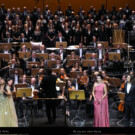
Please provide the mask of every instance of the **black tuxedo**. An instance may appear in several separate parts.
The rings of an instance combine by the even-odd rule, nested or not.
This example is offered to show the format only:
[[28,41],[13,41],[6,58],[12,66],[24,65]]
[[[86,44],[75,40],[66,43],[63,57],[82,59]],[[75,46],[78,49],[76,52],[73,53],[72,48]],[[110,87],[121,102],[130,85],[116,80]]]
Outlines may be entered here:
[[13,65],[12,63],[11,66],[12,69],[18,68],[20,67],[16,64]]
[[5,43],[9,43],[13,42],[13,38],[5,38],[4,41]]
[[[46,75],[48,76],[44,76],[42,81],[41,83],[41,87],[43,90],[45,94],[45,97],[48,98],[56,98],[57,96],[56,87],[56,83],[57,77],[53,75]],[[48,119],[48,122],[51,123],[53,122],[51,121],[55,121],[56,117],[56,101],[51,100],[47,100],[46,103],[46,111]],[[53,117],[52,119],[51,112],[52,110]]]
[[133,124],[135,127],[135,85],[130,84],[132,85],[131,86],[129,93],[127,93],[127,82],[124,86],[125,98],[125,115],[126,121],[125,126],[129,126],[130,124],[130,114],[133,114]]
[[[42,53],[42,51],[41,50],[37,50],[36,53]],[[49,52],[45,49],[44,48],[44,53],[48,53]]]
[[20,40],[21,43],[29,42],[27,38],[22,39],[21,37]]
[[[101,52],[102,54],[102,58],[103,60],[105,56],[105,52],[103,48]],[[98,57],[99,59],[99,50],[98,49],[96,50]]]
[[[13,80],[14,84],[15,82],[15,74],[10,76]],[[17,80],[19,84],[20,75],[18,75],[18,80]]]
[[[80,49],[77,49],[75,53],[76,53],[76,56],[77,54],[80,58]],[[84,51],[86,50],[82,48],[82,57],[84,57],[86,51]]]
[[[36,57],[35,62],[40,62],[40,59]],[[28,61],[32,61],[32,57],[31,56],[28,60]]]
[[97,46],[97,42],[90,42],[90,46],[94,48],[98,47]]
[[[67,55],[66,56],[66,51],[64,50],[62,50],[63,54],[63,61],[65,59]],[[57,49],[56,54],[60,55],[61,54],[59,49],[58,51]]]
[[[56,42],[60,42],[60,38],[58,37],[56,37]],[[62,42],[66,41],[65,40],[65,38],[63,37],[61,37]]]

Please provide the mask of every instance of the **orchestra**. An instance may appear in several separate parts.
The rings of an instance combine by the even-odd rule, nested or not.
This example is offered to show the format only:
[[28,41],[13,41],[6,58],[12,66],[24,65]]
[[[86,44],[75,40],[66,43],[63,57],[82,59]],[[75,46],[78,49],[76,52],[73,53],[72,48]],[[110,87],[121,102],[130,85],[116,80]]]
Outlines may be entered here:
[[[113,43],[111,38],[117,38],[114,40],[120,40],[114,33],[115,30],[120,32],[127,30],[128,20],[129,18],[132,23],[131,27],[134,26],[133,22],[135,18],[134,12],[127,13],[124,8],[121,13],[119,10],[116,15],[112,12],[108,14],[103,7],[98,14],[94,12],[93,6],[91,12],[90,10],[86,16],[84,11],[80,11],[76,16],[71,7],[65,12],[66,16],[63,15],[61,11],[53,16],[53,15],[49,9],[42,14],[38,12],[38,9],[30,13],[24,8],[25,13],[29,15],[17,14],[16,10],[11,12],[9,8],[4,15],[5,17],[0,20],[0,75],[5,78],[5,83],[7,78],[11,78],[8,80],[9,85],[11,80],[12,86],[9,87],[12,94],[13,100],[16,105],[18,111],[17,114],[18,118],[22,118],[24,115],[24,108],[23,97],[17,97],[18,88],[24,88],[23,84],[27,84],[26,88],[32,88],[31,95],[25,99],[36,99],[33,103],[34,117],[37,117],[38,113],[37,112],[38,108],[43,102],[37,100],[46,97],[46,88],[49,92],[49,88],[45,86],[47,79],[53,80],[53,83],[55,96],[49,97],[46,98],[61,98],[65,100],[67,108],[66,115],[70,117],[70,107],[75,103],[71,101],[70,102],[69,91],[74,91],[83,90],[85,94],[85,100],[84,105],[87,101],[92,103],[95,98],[93,95],[93,89],[95,82],[97,85],[97,76],[101,79],[100,74],[102,75],[102,84],[105,89],[105,96],[109,99],[112,95],[115,100],[118,92],[125,93],[128,95],[126,91],[127,77],[129,75],[134,75],[134,59],[130,56],[130,52],[134,51],[134,47],[126,42],[127,38],[125,35],[125,43]],[[118,107],[118,111],[125,111],[123,106],[125,104],[127,121],[126,126],[129,126],[128,109],[126,105],[130,106],[126,100],[127,104],[121,103],[117,104]],[[56,113],[56,107],[47,102],[48,113],[50,113],[49,106],[50,104],[54,108],[53,113]],[[47,70],[48,68],[52,70],[51,74],[49,74],[52,78],[48,78]],[[53,124],[49,114],[47,114],[50,124]],[[59,47],[55,47],[57,42],[60,42]],[[0,13],[5,11],[1,8],[0,9]],[[56,116],[53,116],[55,122]],[[60,104],[64,105],[62,101]],[[50,83],[50,89],[51,87],[51,81]]]

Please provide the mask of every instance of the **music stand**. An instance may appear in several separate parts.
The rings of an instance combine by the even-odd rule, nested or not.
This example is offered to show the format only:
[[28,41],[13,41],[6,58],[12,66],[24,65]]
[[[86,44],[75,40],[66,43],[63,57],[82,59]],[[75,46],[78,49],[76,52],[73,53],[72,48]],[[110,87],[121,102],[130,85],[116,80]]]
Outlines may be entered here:
[[74,63],[79,62],[80,64],[80,60],[78,59],[69,59],[67,63],[68,66],[73,66]]
[[[92,53],[86,53],[85,55],[86,59],[91,59],[92,57]],[[94,53],[96,58],[98,57],[97,53]]]
[[63,48],[67,48],[67,42],[56,42],[56,48],[60,48],[60,45],[63,45]]
[[81,71],[71,71],[70,74],[70,78],[77,78],[77,74],[78,75],[82,76],[83,74],[83,72]]
[[16,97],[26,97],[24,98],[28,97],[31,97],[32,92],[32,88],[17,88]]
[[109,60],[121,60],[121,53],[114,53],[110,52],[109,55]]
[[56,65],[56,60],[47,60],[47,67],[51,68],[53,65]]
[[39,58],[44,60],[48,60],[48,53],[36,53]]
[[29,58],[31,56],[31,52],[23,52],[19,51],[18,54],[19,52],[19,58],[23,58],[21,59],[25,58]]
[[[32,88],[17,88],[16,97],[19,97],[25,99],[27,97],[31,97],[32,92]],[[24,119],[27,126],[27,124],[26,115],[25,117],[26,113],[26,106],[25,108],[25,112]]]
[[[77,101],[80,100],[78,101],[85,100],[85,94],[84,90],[73,90],[69,91],[69,96],[70,100],[75,100]],[[71,124],[75,119],[79,119],[84,122],[86,121],[78,116],[79,113],[78,113],[80,109],[78,111],[76,108],[76,116],[71,120]]]
[[95,61],[93,60],[82,60],[82,66],[84,67],[88,67],[90,64],[91,67],[95,66]]

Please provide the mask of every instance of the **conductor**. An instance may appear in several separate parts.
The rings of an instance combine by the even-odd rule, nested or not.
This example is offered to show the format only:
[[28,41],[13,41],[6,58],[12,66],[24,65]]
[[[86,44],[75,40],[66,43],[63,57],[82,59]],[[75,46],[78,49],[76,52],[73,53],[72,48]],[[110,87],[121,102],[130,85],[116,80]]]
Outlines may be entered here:
[[[41,83],[41,87],[45,96],[45,98],[57,98],[56,87],[56,81],[57,77],[53,75],[52,74],[52,69],[48,68],[47,71],[47,75],[43,77],[43,79]],[[54,122],[55,122],[56,116],[56,104],[55,102],[57,101],[51,100],[46,100],[46,115],[47,113],[48,122],[46,123],[51,124]],[[51,114],[52,111],[52,116]]]

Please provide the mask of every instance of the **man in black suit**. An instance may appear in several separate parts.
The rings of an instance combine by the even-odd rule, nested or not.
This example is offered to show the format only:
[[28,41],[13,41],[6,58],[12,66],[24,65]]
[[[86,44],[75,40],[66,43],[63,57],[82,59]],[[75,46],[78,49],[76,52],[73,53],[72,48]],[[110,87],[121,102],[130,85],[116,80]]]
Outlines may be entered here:
[[[56,86],[56,82],[57,78],[56,76],[52,75],[52,69],[47,69],[47,76],[44,76],[42,81],[41,83],[41,87],[43,90],[44,95],[45,93],[45,98],[57,98]],[[46,100],[46,111],[48,119],[48,124],[53,124],[51,123],[55,122],[56,116],[56,101],[50,100]],[[53,115],[52,117],[51,115],[51,110]]]
[[63,49],[63,45],[60,45],[60,49],[56,51],[56,55],[57,53],[59,55],[61,60],[63,61],[66,57],[66,50]]
[[12,43],[13,42],[13,38],[11,38],[11,34],[9,33],[7,33],[7,37],[5,39],[4,37],[4,42],[7,43]]
[[13,69],[20,67],[16,64],[16,60],[14,59],[11,60],[11,65],[10,65],[12,69]]
[[65,41],[65,39],[62,35],[62,32],[59,31],[58,33],[58,37],[56,37],[56,42],[61,42]]
[[37,53],[48,53],[45,47],[45,45],[40,45],[40,50],[37,50]]
[[32,57],[29,58],[28,61],[36,62],[40,62],[40,59],[36,56],[36,52],[32,52]]
[[135,75],[128,75],[127,78],[127,82],[124,86],[125,96],[125,115],[126,121],[125,122],[125,126],[128,127],[130,126],[130,115],[133,114],[133,126],[135,126],[135,85],[133,84],[134,76]]
[[27,38],[25,37],[24,33],[21,33],[20,43],[21,42],[22,43],[29,42]]
[[98,54],[98,59],[100,60],[104,60],[105,56],[105,51],[102,46],[102,44],[98,44],[97,47],[96,53]]
[[19,82],[20,75],[19,74],[19,69],[15,69],[14,72],[13,76],[12,74],[11,77],[13,80],[14,84],[18,84]]

